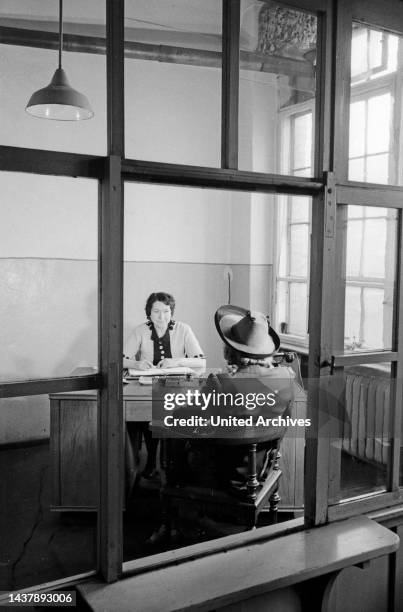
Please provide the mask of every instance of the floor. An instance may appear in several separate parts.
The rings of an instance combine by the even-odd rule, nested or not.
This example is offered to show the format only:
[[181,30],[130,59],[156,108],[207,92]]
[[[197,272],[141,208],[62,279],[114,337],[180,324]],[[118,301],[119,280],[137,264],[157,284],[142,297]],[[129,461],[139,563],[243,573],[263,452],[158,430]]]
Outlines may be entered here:
[[[11,448],[0,450],[1,495],[2,503],[0,511],[0,591],[15,590],[64,578],[93,570],[96,565],[97,522],[95,513],[71,513],[50,511],[51,478],[49,444],[43,443],[22,448]],[[181,517],[180,530],[174,542],[163,541],[153,545],[148,542],[149,537],[161,523],[158,481],[140,481],[127,505],[124,517],[124,559],[128,560],[218,537],[243,530],[242,526],[222,522],[218,523],[211,519],[195,517],[190,510]],[[385,481],[385,472],[380,468],[369,465],[343,454],[343,496],[350,496],[381,486]],[[292,516],[280,513],[281,519],[286,520]]]
[[33,446],[0,451],[1,491],[0,530],[2,542],[0,553],[0,590],[13,590],[62,578],[90,570],[95,567],[96,542],[96,520],[93,515],[81,513],[77,516],[66,515],[50,512],[50,477],[49,444],[42,444]]

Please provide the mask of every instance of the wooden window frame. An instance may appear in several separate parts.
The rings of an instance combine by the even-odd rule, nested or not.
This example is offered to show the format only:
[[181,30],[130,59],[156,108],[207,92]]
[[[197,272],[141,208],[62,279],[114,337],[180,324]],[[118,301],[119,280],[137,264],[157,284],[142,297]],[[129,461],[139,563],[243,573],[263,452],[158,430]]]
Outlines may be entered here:
[[[343,248],[336,248],[336,234],[342,235],[341,228],[336,228],[337,204],[399,208],[398,235],[397,288],[394,327],[394,354],[390,355],[393,366],[393,376],[401,382],[403,373],[402,360],[403,334],[402,323],[399,317],[403,307],[402,292],[402,212],[402,187],[348,181],[348,134],[350,94],[350,61],[352,23],[356,21],[399,34],[395,26],[400,23],[400,35],[403,31],[402,5],[392,2],[388,3],[388,9],[382,8],[373,0],[341,0],[337,3],[335,47],[338,51],[334,74],[333,118],[334,124],[331,155],[337,182],[331,174],[328,178],[328,188],[325,193],[324,213],[320,221],[324,231],[323,267],[321,273],[317,271],[312,283],[321,282],[325,277],[336,286],[343,266]],[[330,407],[321,405],[324,413],[322,420],[322,440],[309,442],[308,446],[319,446],[318,455],[325,459],[317,467],[316,475],[306,475],[311,484],[322,482],[321,493],[317,499],[317,504],[311,508],[312,523],[339,519],[395,505],[401,507],[403,499],[403,490],[399,485],[399,466],[400,438],[392,435],[386,493],[365,495],[359,499],[331,504],[328,483],[332,482],[332,461],[329,440],[336,435],[327,421],[326,410]],[[322,312],[332,312],[336,322],[321,331],[320,350],[310,352],[310,362],[318,362],[321,373],[321,386],[325,390],[329,378],[328,365],[333,360],[328,347],[337,346],[334,329],[340,327],[344,311],[344,298],[331,309],[330,295],[322,295]],[[391,432],[400,432],[402,415],[399,407],[402,402],[402,385],[396,385],[394,401],[391,407]],[[385,353],[381,351],[373,354],[374,360],[382,361]],[[312,238],[320,241],[315,227]],[[311,461],[311,451],[308,447],[307,462]],[[327,320],[325,316],[322,320],[322,329]],[[329,443],[323,440],[326,431]],[[361,353],[361,362],[366,362]]]

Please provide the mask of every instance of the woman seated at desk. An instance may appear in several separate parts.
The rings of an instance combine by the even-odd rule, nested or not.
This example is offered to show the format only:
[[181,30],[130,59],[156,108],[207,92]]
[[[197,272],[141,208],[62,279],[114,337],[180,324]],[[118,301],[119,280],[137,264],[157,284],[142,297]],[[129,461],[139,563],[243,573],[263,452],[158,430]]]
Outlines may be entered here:
[[[124,347],[123,368],[133,368],[143,371],[156,366],[165,368],[190,365],[195,368],[195,358],[200,364],[200,368],[205,368],[205,358],[197,338],[189,325],[173,319],[175,307],[175,300],[173,296],[164,292],[155,292],[148,297],[145,307],[147,321],[135,327]],[[156,459],[158,440],[152,438],[148,423],[142,428],[147,450],[147,463],[142,475],[147,479],[152,476],[156,466]]]

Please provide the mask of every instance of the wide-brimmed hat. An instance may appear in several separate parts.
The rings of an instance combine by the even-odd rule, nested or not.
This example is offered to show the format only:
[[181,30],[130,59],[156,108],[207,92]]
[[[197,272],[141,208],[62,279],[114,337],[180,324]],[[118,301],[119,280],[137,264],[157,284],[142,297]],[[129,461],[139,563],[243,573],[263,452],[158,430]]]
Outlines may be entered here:
[[252,357],[259,358],[268,357],[277,351],[280,345],[280,340],[278,335],[270,326],[268,318],[263,313],[255,311],[250,311],[238,306],[230,305],[223,305],[215,312],[215,325],[224,343],[240,352]]

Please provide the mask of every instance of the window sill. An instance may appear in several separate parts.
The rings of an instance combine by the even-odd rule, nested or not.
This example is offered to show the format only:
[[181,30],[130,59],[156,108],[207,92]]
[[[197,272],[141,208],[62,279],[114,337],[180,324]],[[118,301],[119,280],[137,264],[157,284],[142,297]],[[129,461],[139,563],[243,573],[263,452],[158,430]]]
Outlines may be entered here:
[[280,340],[280,344],[281,348],[287,351],[294,351],[300,354],[304,355],[308,355],[309,351],[308,342],[307,340],[299,336],[294,336],[290,334],[279,334]]
[[[109,609],[118,612],[131,609],[137,609],[147,612],[163,609],[167,612],[190,609],[195,610],[215,609],[265,593],[311,580],[397,551],[399,544],[399,536],[363,515],[352,519],[287,535],[266,543],[258,542],[229,551],[222,550],[205,558],[197,558],[177,566],[161,568],[110,584],[92,580],[78,587],[81,594],[94,611]],[[253,567],[253,571],[244,570]]]
[[304,529],[304,519],[301,517],[274,525],[259,528],[255,530],[243,532],[190,546],[123,563],[122,568],[122,573],[124,577],[132,576],[143,572],[166,567],[170,565],[199,558],[219,552],[232,550],[247,545],[259,543],[290,534]]

